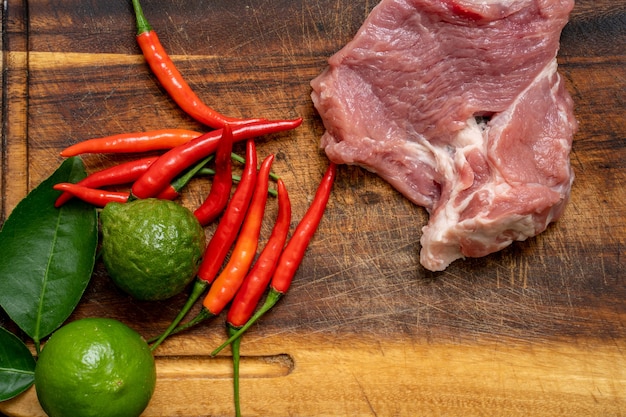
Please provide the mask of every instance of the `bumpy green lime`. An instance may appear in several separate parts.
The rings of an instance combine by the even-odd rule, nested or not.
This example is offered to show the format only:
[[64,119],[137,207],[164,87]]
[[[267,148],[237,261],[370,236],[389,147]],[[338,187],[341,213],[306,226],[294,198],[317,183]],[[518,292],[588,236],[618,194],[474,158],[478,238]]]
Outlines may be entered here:
[[155,389],[156,379],[156,372],[154,359],[146,342],[139,334],[124,324],[116,320],[103,318],[87,318],[72,322],[62,327],[51,336],[45,345],[37,361],[35,372],[35,386],[38,399],[45,412],[51,417],[138,417],[147,406]]
[[154,199],[142,199],[126,203],[108,203],[102,211],[100,217],[102,228],[102,253],[103,261],[112,280],[123,290],[139,300],[161,300],[169,298],[181,292],[196,275],[205,246],[205,235],[202,227],[191,211],[178,203],[166,200]]

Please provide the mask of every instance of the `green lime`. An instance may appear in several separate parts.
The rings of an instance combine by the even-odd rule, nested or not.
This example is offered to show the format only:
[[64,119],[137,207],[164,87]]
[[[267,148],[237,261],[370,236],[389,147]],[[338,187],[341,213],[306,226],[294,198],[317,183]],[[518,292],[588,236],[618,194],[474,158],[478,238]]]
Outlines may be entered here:
[[154,391],[156,380],[155,362],[147,343],[138,333],[119,321],[105,318],[86,318],[69,323],[57,330],[45,344],[38,358],[35,371],[35,386],[38,399],[45,412],[51,417],[138,417],[147,406]]
[[139,300],[161,300],[169,298],[181,292],[196,275],[205,247],[205,236],[203,228],[190,210],[176,202],[152,198],[136,200],[128,203],[110,203],[105,206],[100,215],[102,230],[102,255],[105,266],[110,276],[117,286]]

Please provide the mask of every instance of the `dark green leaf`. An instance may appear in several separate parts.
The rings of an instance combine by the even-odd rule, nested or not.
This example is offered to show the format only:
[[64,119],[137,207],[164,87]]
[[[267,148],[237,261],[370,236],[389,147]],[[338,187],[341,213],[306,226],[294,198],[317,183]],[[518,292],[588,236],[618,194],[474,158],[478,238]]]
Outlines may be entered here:
[[95,208],[75,199],[58,208],[54,208],[54,201],[61,193],[53,189],[53,185],[62,182],[76,182],[86,175],[82,160],[75,157],[66,159],[53,174],[25,197],[15,208],[4,224],[0,234],[0,305],[17,325],[28,335],[34,339],[37,348],[41,339],[48,335],[63,323],[76,307],[90,279],[93,269],[98,236],[97,214]]
[[21,340],[5,329],[0,326],[0,401],[4,401],[14,397],[21,393],[31,386],[34,382],[35,361],[31,353]]

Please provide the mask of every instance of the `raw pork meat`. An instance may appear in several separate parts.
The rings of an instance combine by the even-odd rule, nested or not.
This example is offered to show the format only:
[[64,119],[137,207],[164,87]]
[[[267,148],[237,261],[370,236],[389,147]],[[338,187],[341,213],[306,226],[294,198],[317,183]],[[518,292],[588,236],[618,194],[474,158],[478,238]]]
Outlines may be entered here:
[[483,256],[542,232],[549,223],[559,218],[569,197],[573,176],[569,161],[572,139],[577,127],[573,112],[573,103],[557,70],[556,56],[561,32],[573,6],[573,0],[383,0],[373,10],[352,41],[330,58],[328,68],[312,81],[312,99],[327,129],[320,144],[333,162],[359,165],[378,174],[413,202],[426,208],[430,216],[428,225],[423,228],[420,260],[423,266],[434,271],[443,270],[456,259]]

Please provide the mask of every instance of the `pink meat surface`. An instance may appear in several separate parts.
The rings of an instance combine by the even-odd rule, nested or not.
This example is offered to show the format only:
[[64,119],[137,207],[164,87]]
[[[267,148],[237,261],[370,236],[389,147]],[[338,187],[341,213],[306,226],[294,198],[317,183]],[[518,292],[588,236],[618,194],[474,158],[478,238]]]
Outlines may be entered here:
[[382,0],[372,11],[352,41],[330,58],[328,67],[312,82],[312,100],[324,123],[326,130],[320,144],[332,162],[358,165],[378,174],[415,204],[425,207],[430,214],[429,223],[422,229],[420,261],[425,268],[435,271],[443,270],[457,258],[484,256],[544,231],[549,223],[559,218],[569,197],[573,176],[569,160],[572,139],[577,127],[573,112],[573,103],[557,70],[556,56],[561,32],[573,7],[573,0]]

